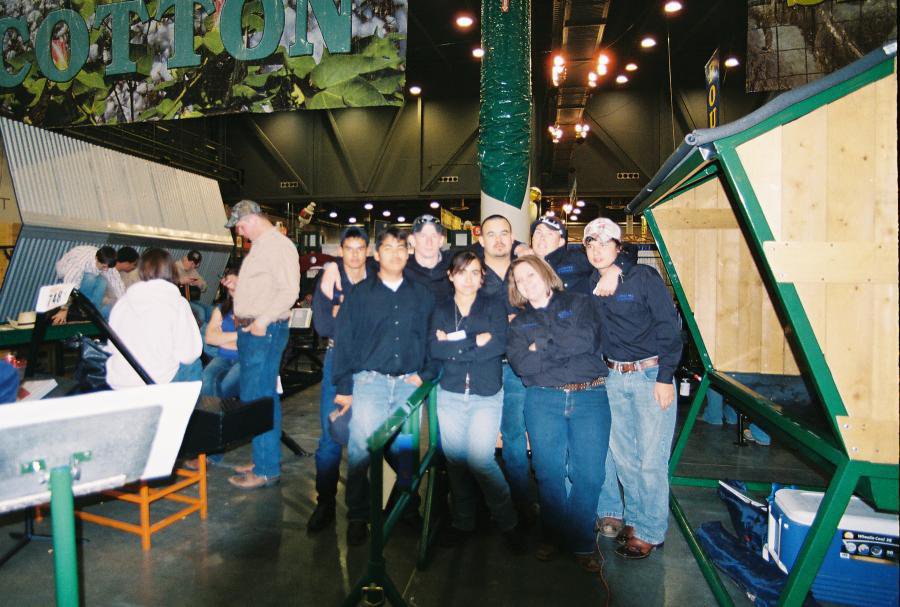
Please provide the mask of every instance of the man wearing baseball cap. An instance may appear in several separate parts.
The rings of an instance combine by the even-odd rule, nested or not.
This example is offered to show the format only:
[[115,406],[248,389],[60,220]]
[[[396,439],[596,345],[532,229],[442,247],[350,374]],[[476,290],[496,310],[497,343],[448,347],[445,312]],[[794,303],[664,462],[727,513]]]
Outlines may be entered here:
[[[600,317],[604,359],[610,370],[606,382],[612,418],[609,453],[607,458],[606,478],[598,504],[599,532],[608,537],[615,537],[620,545],[616,550],[617,555],[627,559],[644,559],[665,540],[668,520],[668,459],[676,420],[675,391],[673,376],[681,356],[680,320],[670,295],[655,268],[620,259],[621,269],[620,283],[612,296],[594,297]],[[596,271],[591,281],[595,282],[613,269],[622,248],[620,226],[606,218],[597,218],[584,227],[584,244],[589,261]],[[624,507],[620,494],[617,479],[624,493]]]
[[563,282],[566,290],[586,294],[590,293],[590,278],[594,268],[588,263],[584,252],[580,247],[569,249],[567,245],[568,232],[562,221],[555,216],[545,215],[533,222],[531,226],[531,248],[534,253],[545,260],[555,271]]
[[296,246],[263,215],[258,203],[248,200],[242,200],[233,206],[226,227],[235,229],[237,234],[252,242],[252,247],[242,263],[234,296],[235,324],[238,330],[238,352],[241,371],[240,398],[244,402],[266,397],[274,399],[273,429],[257,436],[252,441],[253,465],[238,468],[239,475],[228,478],[231,484],[242,489],[253,489],[276,484],[280,477],[281,406],[276,387],[281,358],[288,339],[288,319],[299,292],[300,280],[299,257]]
[[410,280],[420,283],[431,291],[437,302],[450,297],[452,292],[448,276],[448,271],[452,254],[448,251],[441,250],[446,241],[445,230],[439,219],[429,214],[425,214],[416,218],[413,222],[409,239],[413,247],[413,254],[410,258],[404,270],[404,276]]

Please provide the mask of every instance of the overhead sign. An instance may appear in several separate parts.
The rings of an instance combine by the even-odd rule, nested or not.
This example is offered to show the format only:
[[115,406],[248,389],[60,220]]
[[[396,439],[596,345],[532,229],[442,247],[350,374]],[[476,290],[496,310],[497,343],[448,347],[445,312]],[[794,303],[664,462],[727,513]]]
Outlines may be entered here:
[[720,72],[719,53],[717,48],[708,61],[705,66],[705,74],[707,98],[707,125],[711,128],[718,126],[720,122],[719,109],[719,103],[720,85],[719,76]]
[[402,103],[406,42],[407,6],[406,1],[336,0],[123,0],[108,2],[85,0],[26,2],[19,0],[0,0],[0,41],[3,53],[0,74],[0,111],[7,116],[43,126],[116,123],[205,116],[228,113],[392,105]]

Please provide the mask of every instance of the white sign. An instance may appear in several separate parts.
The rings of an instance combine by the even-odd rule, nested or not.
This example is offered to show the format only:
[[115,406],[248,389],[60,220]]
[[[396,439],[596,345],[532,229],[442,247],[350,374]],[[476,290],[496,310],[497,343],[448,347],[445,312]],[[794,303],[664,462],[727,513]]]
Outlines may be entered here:
[[61,306],[65,304],[68,300],[72,290],[76,287],[74,284],[64,283],[44,286],[40,289],[37,300],[35,311],[39,313],[43,313]]

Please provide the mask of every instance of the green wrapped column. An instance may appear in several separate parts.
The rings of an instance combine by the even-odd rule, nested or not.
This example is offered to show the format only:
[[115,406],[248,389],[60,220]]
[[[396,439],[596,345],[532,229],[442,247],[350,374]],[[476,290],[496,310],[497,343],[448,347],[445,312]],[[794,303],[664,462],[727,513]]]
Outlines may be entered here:
[[485,52],[482,62],[479,149],[481,184],[481,218],[496,213],[502,214],[510,219],[515,237],[527,242],[530,217],[528,200],[532,121],[530,0],[483,0],[481,9],[482,47]]

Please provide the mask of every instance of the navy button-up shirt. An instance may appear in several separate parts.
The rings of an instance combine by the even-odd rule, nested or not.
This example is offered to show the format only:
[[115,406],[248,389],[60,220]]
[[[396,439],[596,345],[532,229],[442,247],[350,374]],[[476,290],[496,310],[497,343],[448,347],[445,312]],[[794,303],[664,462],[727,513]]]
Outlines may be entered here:
[[[314,289],[312,306],[313,314],[313,323],[316,333],[322,337],[334,338],[336,330],[336,319],[333,315],[334,306],[340,306],[342,302],[341,297],[347,298],[356,285],[350,280],[345,271],[342,260],[338,260],[337,265],[339,270],[341,282],[341,290],[335,289],[330,301],[321,290],[318,280]],[[371,258],[366,259],[366,273],[367,277],[377,273],[377,263]]]

